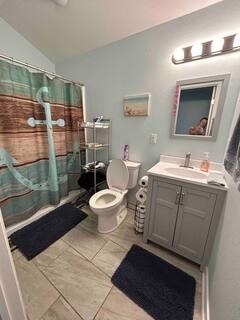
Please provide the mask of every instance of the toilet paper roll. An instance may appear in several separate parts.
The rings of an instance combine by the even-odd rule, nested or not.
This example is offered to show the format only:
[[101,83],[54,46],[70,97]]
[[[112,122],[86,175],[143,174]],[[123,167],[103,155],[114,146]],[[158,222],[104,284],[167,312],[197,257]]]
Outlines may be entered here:
[[147,187],[148,185],[148,176],[143,176],[139,181],[139,185],[143,187]]
[[146,191],[142,188],[140,188],[136,194],[136,198],[140,203],[144,203],[146,201],[147,197]]
[[142,214],[144,214],[143,217],[145,215],[146,209],[146,205],[142,204],[141,204],[137,206],[137,211]]

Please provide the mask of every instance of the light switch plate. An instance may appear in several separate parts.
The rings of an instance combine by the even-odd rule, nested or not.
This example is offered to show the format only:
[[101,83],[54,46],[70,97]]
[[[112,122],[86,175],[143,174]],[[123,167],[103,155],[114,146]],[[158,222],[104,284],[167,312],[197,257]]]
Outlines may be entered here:
[[155,133],[151,133],[150,136],[150,144],[156,144],[157,143],[157,139],[158,135]]

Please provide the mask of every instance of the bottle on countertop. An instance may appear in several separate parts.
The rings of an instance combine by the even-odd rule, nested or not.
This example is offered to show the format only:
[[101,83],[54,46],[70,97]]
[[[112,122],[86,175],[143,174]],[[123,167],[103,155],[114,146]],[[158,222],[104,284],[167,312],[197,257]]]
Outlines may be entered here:
[[209,170],[210,165],[209,158],[209,152],[204,152],[204,158],[201,164],[200,169],[201,171],[208,172]]
[[124,145],[124,152],[123,159],[124,161],[128,161],[129,159],[129,145]]

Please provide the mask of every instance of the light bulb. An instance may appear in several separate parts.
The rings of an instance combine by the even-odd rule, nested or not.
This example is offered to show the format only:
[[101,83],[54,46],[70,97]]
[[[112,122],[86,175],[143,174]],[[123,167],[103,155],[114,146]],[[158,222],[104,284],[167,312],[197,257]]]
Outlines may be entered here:
[[240,33],[239,33],[235,35],[233,44],[233,48],[238,47],[240,46]]
[[184,52],[182,48],[178,48],[174,51],[173,56],[174,60],[176,61],[183,60],[184,58]]
[[211,47],[211,51],[212,53],[215,52],[221,51],[223,47],[224,41],[224,39],[222,38],[218,38],[214,40],[213,41]]
[[201,56],[202,54],[202,44],[198,43],[199,44],[194,44],[191,49],[191,51],[192,57]]

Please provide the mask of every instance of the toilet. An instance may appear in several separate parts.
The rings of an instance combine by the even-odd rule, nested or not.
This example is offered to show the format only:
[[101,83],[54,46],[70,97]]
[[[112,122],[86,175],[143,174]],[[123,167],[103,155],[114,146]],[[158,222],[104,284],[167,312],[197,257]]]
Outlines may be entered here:
[[113,159],[109,165],[107,171],[107,182],[109,189],[105,189],[98,192],[91,197],[89,203],[91,209],[98,217],[98,231],[101,233],[108,233],[114,230],[122,223],[125,218],[127,214],[127,204],[126,195],[129,189],[136,187],[140,164],[141,163],[129,161],[125,161],[118,159]]

